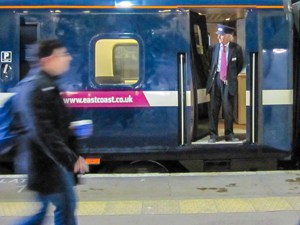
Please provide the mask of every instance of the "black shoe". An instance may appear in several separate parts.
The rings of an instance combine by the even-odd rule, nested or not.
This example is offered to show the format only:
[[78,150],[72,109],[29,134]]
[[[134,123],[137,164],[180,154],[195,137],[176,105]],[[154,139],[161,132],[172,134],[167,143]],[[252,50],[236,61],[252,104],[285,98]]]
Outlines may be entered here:
[[213,143],[217,142],[217,138],[215,137],[210,137],[208,141],[208,143]]
[[240,140],[237,138],[233,136],[235,135],[231,134],[229,136],[228,134],[225,138],[226,142],[237,142]]

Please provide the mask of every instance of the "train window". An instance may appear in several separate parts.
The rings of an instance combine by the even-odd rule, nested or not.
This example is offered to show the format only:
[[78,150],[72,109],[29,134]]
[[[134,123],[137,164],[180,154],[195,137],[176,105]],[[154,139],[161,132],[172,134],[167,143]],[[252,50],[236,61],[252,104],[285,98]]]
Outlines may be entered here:
[[95,79],[98,84],[102,84],[123,85],[128,85],[133,84],[137,82],[139,78],[139,46],[137,41],[133,39],[101,39],[96,42],[95,51]]
[[30,68],[30,64],[34,63],[36,59],[33,54],[34,50],[34,46],[32,44],[36,43],[38,39],[38,24],[28,24],[23,21],[21,21],[20,26],[20,76],[20,80],[24,78],[28,72]]

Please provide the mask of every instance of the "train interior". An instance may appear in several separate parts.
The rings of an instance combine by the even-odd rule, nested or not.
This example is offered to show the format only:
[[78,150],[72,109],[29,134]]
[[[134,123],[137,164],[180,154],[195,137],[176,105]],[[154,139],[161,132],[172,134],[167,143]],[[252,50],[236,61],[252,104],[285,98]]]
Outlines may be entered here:
[[[235,28],[236,32],[234,34],[234,42],[238,43],[242,48],[245,55],[245,21],[246,9],[228,8],[215,8],[211,9],[207,8],[208,9],[193,9],[199,16],[206,17],[205,26],[202,28],[207,30],[208,42],[202,37],[203,44],[202,49],[206,50],[209,45],[212,45],[218,42],[217,36],[215,33],[217,28],[217,24],[225,24]],[[193,137],[193,141],[192,144],[207,144],[209,137],[207,130],[208,130],[208,126],[207,103],[203,103],[201,99],[205,99],[204,102],[209,100],[206,95],[205,90],[206,77],[205,76],[207,68],[205,68],[205,59],[201,57],[196,58],[199,53],[197,42],[192,40],[196,47],[192,49],[196,49],[192,55],[197,63],[200,67],[195,65],[197,72],[193,71],[193,76],[201,77],[197,83],[197,94],[198,108],[195,113]],[[246,116],[246,75],[245,62],[244,64],[244,68],[238,75],[238,94],[235,99],[234,118],[234,134],[240,141],[234,143],[239,144],[246,140],[246,123],[247,125]],[[219,114],[219,139],[215,144],[226,144],[224,133],[224,120],[222,114],[222,108]],[[197,30],[195,24],[200,24],[204,22],[196,18],[196,16],[192,16],[191,23],[192,27],[194,25],[191,29],[194,33],[191,32],[191,38],[198,39],[201,34],[197,34]],[[203,29],[202,34],[203,36]]]

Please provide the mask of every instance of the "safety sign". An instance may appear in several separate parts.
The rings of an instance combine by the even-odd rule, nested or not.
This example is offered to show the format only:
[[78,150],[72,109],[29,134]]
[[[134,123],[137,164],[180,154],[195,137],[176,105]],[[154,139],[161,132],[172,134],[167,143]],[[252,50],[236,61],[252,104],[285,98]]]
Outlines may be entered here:
[[1,62],[4,63],[11,63],[12,61],[12,52],[10,51],[1,51]]

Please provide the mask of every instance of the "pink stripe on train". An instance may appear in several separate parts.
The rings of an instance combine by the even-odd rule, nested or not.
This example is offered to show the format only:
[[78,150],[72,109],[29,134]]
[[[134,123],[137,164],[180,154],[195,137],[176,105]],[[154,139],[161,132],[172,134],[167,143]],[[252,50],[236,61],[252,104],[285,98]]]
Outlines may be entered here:
[[64,102],[68,107],[75,108],[92,108],[115,107],[149,107],[150,105],[142,91],[81,91],[79,92],[63,92],[62,95]]

